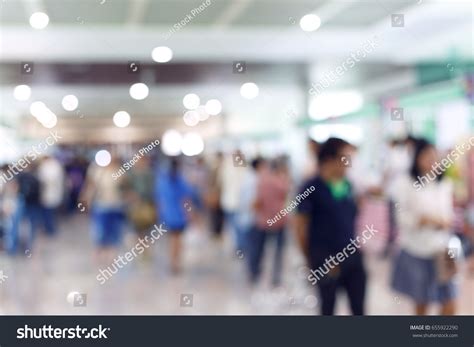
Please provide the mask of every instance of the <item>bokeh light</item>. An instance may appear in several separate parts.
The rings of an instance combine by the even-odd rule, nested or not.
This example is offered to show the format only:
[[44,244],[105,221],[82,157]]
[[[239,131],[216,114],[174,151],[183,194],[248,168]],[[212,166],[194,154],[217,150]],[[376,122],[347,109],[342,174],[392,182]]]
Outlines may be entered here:
[[67,111],[74,111],[78,106],[78,102],[79,104],[78,98],[74,95],[65,95],[62,100],[62,104],[63,108]]
[[189,126],[194,126],[198,124],[200,119],[199,118],[199,114],[198,112],[193,110],[190,110],[186,112],[185,113],[183,116],[184,123]]
[[25,101],[29,99],[31,95],[31,88],[27,85],[19,85],[14,88],[14,98],[19,101]]
[[183,139],[181,135],[178,131],[171,129],[166,131],[163,135],[161,143],[163,143],[161,147],[164,154],[171,156],[176,156],[180,154],[181,152],[181,148]]
[[206,102],[205,108],[206,112],[210,115],[218,115],[222,110],[222,105],[220,101],[216,99],[212,99]]
[[193,156],[198,155],[202,153],[204,149],[204,143],[202,138],[199,134],[195,133],[186,133],[183,138],[182,143],[182,145],[181,149],[183,154],[187,156]]
[[143,83],[134,83],[130,88],[130,95],[133,99],[137,100],[141,100],[145,99],[148,95],[149,93],[149,89],[147,85]]
[[113,121],[116,126],[122,128],[127,127],[130,123],[131,118],[129,114],[125,111],[119,111],[115,113],[113,117]]
[[185,108],[189,110],[193,110],[197,108],[200,104],[200,99],[198,95],[191,93],[189,94],[187,94],[183,99],[183,104]]
[[95,160],[96,164],[102,167],[105,167],[109,165],[111,161],[111,153],[106,150],[100,150],[96,153],[95,158]]
[[247,82],[249,83],[244,83],[241,87],[240,92],[241,96],[247,99],[253,99],[257,97],[259,93],[259,89],[257,85],[256,84],[252,82]]
[[315,14],[307,14],[300,19],[300,26],[303,31],[310,32],[315,31],[320,27],[321,23],[321,21],[320,17]]
[[42,12],[34,12],[30,17],[29,21],[31,26],[35,29],[44,29],[49,23],[49,17],[46,13]]
[[168,62],[172,59],[173,55],[173,54],[172,50],[168,47],[164,46],[160,46],[153,49],[152,54],[152,59],[156,62],[160,63],[164,63]]

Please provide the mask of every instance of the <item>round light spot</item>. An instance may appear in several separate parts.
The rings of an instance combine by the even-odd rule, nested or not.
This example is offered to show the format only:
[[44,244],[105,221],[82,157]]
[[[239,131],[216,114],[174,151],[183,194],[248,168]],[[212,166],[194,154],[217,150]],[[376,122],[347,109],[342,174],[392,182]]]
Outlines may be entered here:
[[31,95],[31,88],[27,85],[19,85],[14,88],[14,98],[17,100],[21,101],[25,101],[29,99]]
[[257,97],[259,93],[259,89],[257,85],[255,83],[249,82],[247,83],[245,83],[241,86],[240,91],[241,96],[247,99],[253,99]]
[[199,134],[195,133],[188,133],[184,135],[181,149],[183,154],[187,156],[194,156],[199,154],[203,152],[204,148],[204,143],[202,138]]
[[212,99],[206,102],[205,108],[206,112],[210,115],[218,115],[222,110],[222,105],[220,101],[216,99]]
[[127,112],[123,111],[119,111],[114,114],[113,119],[114,124],[118,127],[123,128],[128,126],[130,122],[130,116]]
[[134,83],[130,88],[130,95],[133,99],[137,100],[141,100],[145,99],[148,95],[149,93],[149,89],[147,85],[143,83]]
[[29,21],[31,26],[36,29],[43,29],[47,26],[49,22],[49,18],[48,15],[42,12],[36,12],[31,15]]
[[106,150],[101,150],[97,152],[95,156],[95,160],[96,164],[102,167],[105,167],[109,165],[111,161],[111,154]]
[[317,30],[320,26],[321,25],[321,21],[320,17],[314,14],[307,14],[300,19],[300,26],[303,31],[310,32]]
[[192,110],[185,112],[185,113],[183,117],[184,123],[189,126],[194,126],[198,124],[199,122],[199,114],[197,111]]
[[74,111],[78,106],[78,102],[79,104],[78,98],[74,95],[65,95],[62,100],[62,104],[63,108],[67,111]]
[[191,93],[192,94],[187,94],[183,99],[183,104],[185,108],[189,110],[193,110],[197,108],[200,104],[200,99],[198,95]]
[[181,152],[181,147],[183,139],[181,135],[178,131],[171,129],[172,130],[167,130],[163,135],[161,143],[163,143],[161,147],[164,154],[171,156],[176,156],[180,154]]
[[173,56],[173,54],[172,50],[168,47],[164,46],[159,46],[161,47],[155,47],[152,52],[152,59],[156,62],[161,63],[165,63],[171,60]]

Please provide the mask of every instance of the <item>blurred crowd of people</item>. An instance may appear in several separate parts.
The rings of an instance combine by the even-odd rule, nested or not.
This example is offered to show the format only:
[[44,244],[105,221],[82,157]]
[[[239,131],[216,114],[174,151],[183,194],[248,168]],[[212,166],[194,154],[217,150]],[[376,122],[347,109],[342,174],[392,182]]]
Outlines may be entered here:
[[[393,257],[394,269],[391,287],[413,299],[416,314],[426,314],[429,303],[440,302],[442,314],[455,314],[457,255],[471,253],[474,208],[472,198],[466,197],[461,205],[466,213],[463,230],[455,227],[455,203],[453,187],[460,184],[459,179],[467,180],[452,169],[438,175],[418,192],[413,185],[430,172],[440,156],[435,147],[426,140],[409,137],[403,140],[392,141],[388,147],[382,181],[379,185],[371,186],[360,184],[364,172],[354,173],[347,159],[357,157],[357,148],[342,139],[331,138],[323,143],[308,141],[308,159],[299,179],[292,176],[290,158],[286,156],[267,158],[258,156],[246,162],[243,153],[237,150],[230,153],[216,153],[211,157],[188,158],[143,156],[130,170],[123,170],[123,159],[112,153],[111,162],[105,167],[78,157],[66,159],[48,155],[7,180],[8,165],[2,166],[0,182],[0,234],[4,251],[11,255],[33,249],[39,231],[52,238],[57,232],[57,216],[75,212],[88,212],[92,223],[92,239],[97,248],[96,257],[98,264],[104,264],[114,257],[122,244],[127,224],[139,237],[152,229],[154,224],[163,224],[169,238],[170,271],[175,274],[182,272],[183,243],[182,236],[191,224],[199,225],[210,233],[218,245],[225,231],[231,232],[236,257],[245,254],[249,284],[259,284],[269,243],[273,245],[271,279],[271,286],[280,286],[283,281],[284,251],[291,231],[310,269],[317,269],[357,237],[356,222],[365,201],[371,197],[383,198],[387,200],[389,220],[387,243],[383,256]],[[326,273],[316,286],[321,303],[321,314],[333,315],[338,289],[347,291],[352,314],[364,315],[367,275],[362,251],[357,249],[349,257]],[[469,190],[465,187],[457,190],[464,194]],[[451,256],[454,248],[457,253],[456,257]],[[143,256],[150,257],[148,250]]]

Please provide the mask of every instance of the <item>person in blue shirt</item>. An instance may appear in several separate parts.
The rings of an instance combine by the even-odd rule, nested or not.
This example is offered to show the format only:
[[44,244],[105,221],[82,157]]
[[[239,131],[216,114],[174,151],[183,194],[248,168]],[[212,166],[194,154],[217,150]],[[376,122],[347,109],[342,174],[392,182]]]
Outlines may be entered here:
[[[337,292],[339,288],[343,288],[347,293],[353,315],[363,315],[366,283],[366,274],[361,255],[354,239],[359,239],[355,235],[355,224],[357,213],[357,206],[352,187],[346,177],[349,160],[353,147],[343,139],[331,138],[320,146],[318,154],[319,170],[318,175],[308,180],[301,190],[301,195],[305,192],[311,192],[298,206],[295,229],[298,242],[307,258],[308,263],[315,275],[313,284],[317,284],[321,301],[321,314],[333,316]],[[339,254],[344,254],[344,257],[339,258]],[[336,254],[339,261],[335,261]]]
[[160,169],[156,177],[154,193],[159,223],[163,223],[165,228],[170,235],[170,245],[171,271],[176,274],[180,271],[180,264],[182,249],[182,240],[181,235],[186,228],[188,223],[188,213],[191,209],[191,203],[195,206],[199,204],[196,192],[187,181],[181,172],[178,158],[172,158],[170,162],[170,168]]
[[29,223],[29,231],[26,243],[26,249],[31,251],[36,234],[41,220],[40,196],[40,183],[35,173],[35,166],[31,165],[23,171],[17,174],[13,183],[12,189],[17,192],[16,205],[16,209],[12,215],[8,225],[5,237],[5,247],[9,254],[13,255],[17,252],[20,245],[20,230],[22,221],[26,219]]

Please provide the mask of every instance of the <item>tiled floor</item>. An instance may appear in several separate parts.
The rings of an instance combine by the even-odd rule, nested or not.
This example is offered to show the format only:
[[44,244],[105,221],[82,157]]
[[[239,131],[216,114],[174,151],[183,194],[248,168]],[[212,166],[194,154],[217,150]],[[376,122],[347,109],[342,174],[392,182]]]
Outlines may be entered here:
[[[93,260],[93,246],[90,238],[88,221],[85,216],[75,216],[61,222],[61,231],[57,238],[50,240],[42,240],[37,249],[24,255],[11,258],[0,252],[0,268],[7,277],[0,285],[0,314],[140,314],[149,315],[176,314],[180,315],[195,314],[236,314],[240,315],[257,314],[312,314],[316,312],[318,303],[314,288],[306,281],[302,258],[292,241],[288,243],[285,256],[284,285],[279,288],[272,288],[264,283],[255,288],[248,287],[244,270],[245,254],[233,254],[230,239],[225,238],[223,244],[218,244],[203,231],[190,230],[186,233],[184,271],[180,276],[171,276],[167,269],[167,238],[160,238],[151,249],[153,254],[148,261],[142,255],[128,264],[103,285],[97,281],[98,267]],[[366,261],[370,276],[367,299],[368,314],[390,315],[411,314],[410,303],[390,290],[388,284],[390,265],[388,260],[382,260],[368,249]],[[474,314],[474,276],[470,276],[464,271],[461,277],[461,295],[459,301],[459,314]],[[86,307],[76,307],[66,299],[70,292],[87,293]],[[341,295],[337,309],[338,314],[349,314],[345,297]],[[126,243],[120,253],[124,253],[134,245],[133,234],[129,234]]]

